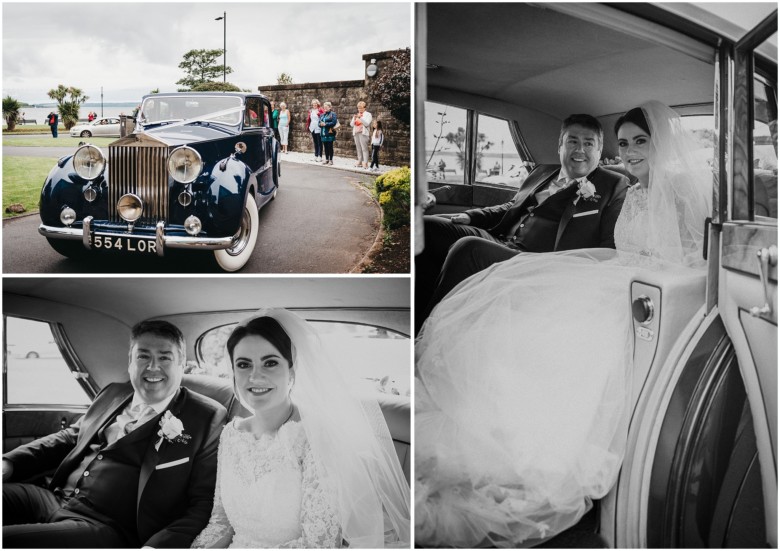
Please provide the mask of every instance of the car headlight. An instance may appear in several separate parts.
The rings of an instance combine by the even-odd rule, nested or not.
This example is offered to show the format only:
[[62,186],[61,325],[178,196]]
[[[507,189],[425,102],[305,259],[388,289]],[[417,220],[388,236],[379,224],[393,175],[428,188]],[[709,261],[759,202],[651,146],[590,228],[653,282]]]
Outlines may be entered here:
[[193,182],[200,174],[203,167],[203,162],[198,152],[190,147],[182,146],[172,151],[168,161],[168,171],[172,178],[178,182],[186,184]]
[[73,158],[73,163],[76,173],[82,178],[88,180],[92,180],[100,176],[103,172],[106,165],[106,161],[105,157],[100,149],[91,145],[85,145],[78,148]]
[[139,218],[140,218],[143,212],[143,203],[139,197],[133,194],[126,194],[119,198],[117,205],[117,211],[121,218],[129,222],[133,223]]

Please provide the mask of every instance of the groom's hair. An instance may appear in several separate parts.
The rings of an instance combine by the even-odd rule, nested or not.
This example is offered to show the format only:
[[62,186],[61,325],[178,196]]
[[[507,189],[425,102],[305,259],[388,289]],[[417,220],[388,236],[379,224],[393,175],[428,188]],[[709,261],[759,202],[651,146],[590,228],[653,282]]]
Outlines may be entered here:
[[563,142],[563,137],[566,132],[571,126],[578,125],[596,132],[599,138],[599,145],[603,147],[603,129],[598,119],[588,114],[572,114],[563,121],[559,136],[559,148]]
[[151,334],[169,340],[178,347],[180,360],[183,366],[186,359],[186,344],[184,336],[178,327],[169,322],[161,320],[146,320],[138,323],[131,329],[130,350],[130,354],[132,354],[132,349],[139,336],[143,334]]
[[269,341],[280,353],[288,362],[290,367],[293,367],[293,345],[289,336],[284,329],[275,318],[267,316],[262,316],[248,320],[237,325],[227,340],[226,345],[232,365],[233,359],[233,352],[236,345],[244,338],[251,335],[259,336]]

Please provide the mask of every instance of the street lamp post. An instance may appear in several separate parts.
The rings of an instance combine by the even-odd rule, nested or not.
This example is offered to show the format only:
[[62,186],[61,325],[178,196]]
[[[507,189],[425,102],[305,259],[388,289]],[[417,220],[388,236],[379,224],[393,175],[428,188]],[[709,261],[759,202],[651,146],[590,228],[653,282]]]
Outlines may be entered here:
[[227,82],[226,81],[226,21],[227,17],[226,16],[226,12],[223,12],[223,16],[214,19],[218,21],[223,19],[223,83]]

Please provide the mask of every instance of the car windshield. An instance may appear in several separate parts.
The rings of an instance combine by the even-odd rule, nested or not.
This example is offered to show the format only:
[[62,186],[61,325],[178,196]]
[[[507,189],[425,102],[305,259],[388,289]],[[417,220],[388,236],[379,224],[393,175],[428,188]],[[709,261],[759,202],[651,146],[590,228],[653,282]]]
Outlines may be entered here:
[[211,121],[229,125],[238,125],[241,119],[242,98],[234,96],[178,96],[161,96],[147,97],[143,102],[138,115],[138,122],[142,125],[149,125],[158,123],[193,119]]

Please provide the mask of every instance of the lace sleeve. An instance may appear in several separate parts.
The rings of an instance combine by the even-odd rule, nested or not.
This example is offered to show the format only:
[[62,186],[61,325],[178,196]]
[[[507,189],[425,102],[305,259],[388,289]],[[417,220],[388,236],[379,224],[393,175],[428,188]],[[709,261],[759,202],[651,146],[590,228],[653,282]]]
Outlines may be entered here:
[[282,544],[279,548],[337,548],[342,547],[341,529],[337,511],[334,502],[334,495],[323,478],[307,442],[303,450],[302,471],[302,484],[303,488],[301,512],[301,527],[302,537]]
[[221,434],[218,454],[217,473],[213,508],[208,524],[200,533],[192,543],[191,548],[227,548],[231,542],[234,534],[234,531],[228,519],[222,504],[221,495],[221,486],[220,482],[222,469],[224,468],[226,452],[229,446],[224,443],[225,435],[228,428],[227,425]]

